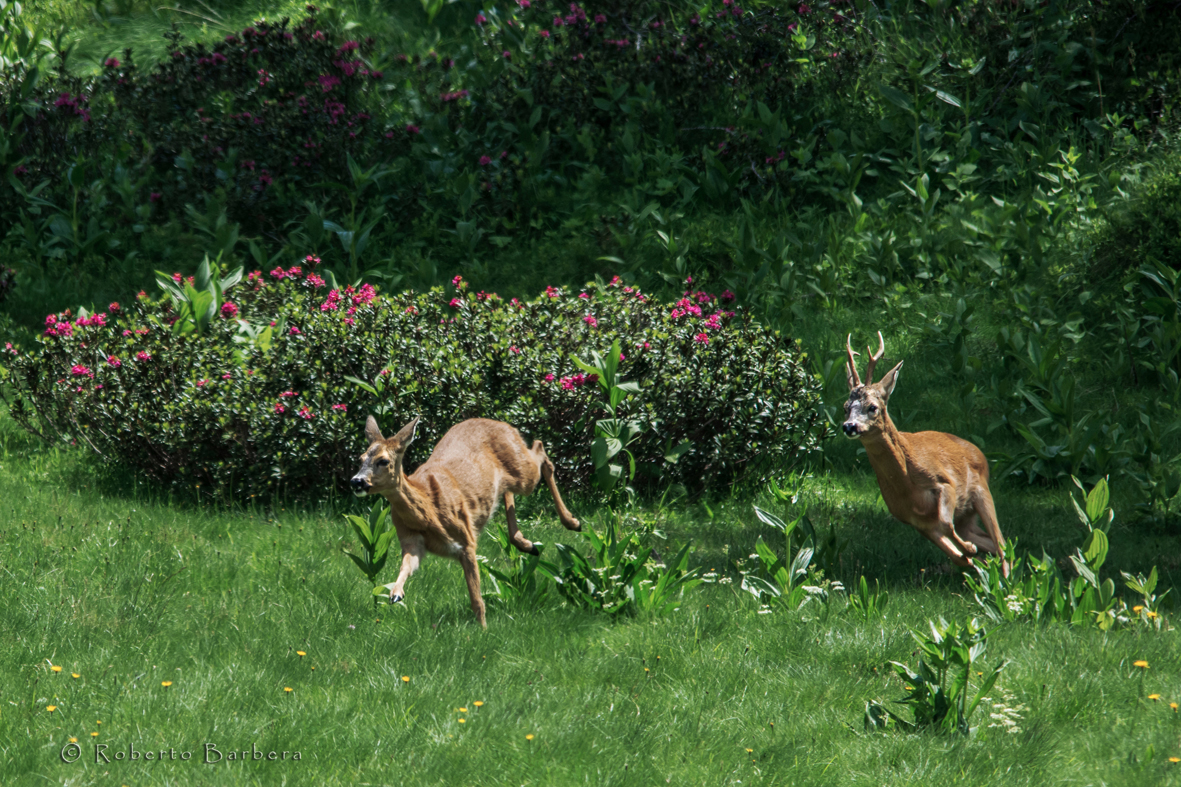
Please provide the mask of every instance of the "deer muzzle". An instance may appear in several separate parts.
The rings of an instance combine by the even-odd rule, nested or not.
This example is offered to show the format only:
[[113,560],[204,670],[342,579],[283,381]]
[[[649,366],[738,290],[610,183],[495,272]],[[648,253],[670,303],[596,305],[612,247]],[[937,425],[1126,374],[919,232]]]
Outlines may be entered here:
[[372,486],[368,479],[361,476],[355,476],[349,481],[354,494],[359,497],[364,497],[368,495]]

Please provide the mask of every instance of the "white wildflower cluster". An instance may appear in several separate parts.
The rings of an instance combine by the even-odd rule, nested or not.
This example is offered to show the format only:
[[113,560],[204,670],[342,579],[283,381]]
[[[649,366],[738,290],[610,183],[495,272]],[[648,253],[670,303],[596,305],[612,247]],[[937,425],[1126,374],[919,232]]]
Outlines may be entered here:
[[1026,601],[1012,594],[1005,598],[1005,602],[1008,609],[1016,614],[1021,614],[1025,611]]
[[1024,704],[1013,704],[1016,700],[1010,691],[1000,689],[1001,702],[994,702],[986,696],[982,701],[991,705],[990,717],[992,721],[987,727],[1001,729],[1010,734],[1016,734],[1022,731],[1018,723],[1023,719],[1022,712],[1028,709]]

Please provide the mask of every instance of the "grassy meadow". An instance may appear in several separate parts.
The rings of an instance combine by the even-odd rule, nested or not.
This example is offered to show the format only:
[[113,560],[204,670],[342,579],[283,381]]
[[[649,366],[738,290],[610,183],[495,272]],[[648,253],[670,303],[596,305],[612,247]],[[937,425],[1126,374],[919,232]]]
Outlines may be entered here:
[[[844,339],[886,334],[888,364],[906,360],[889,411],[902,431],[947,430],[973,440],[995,460],[1033,450],[1015,428],[1046,414],[1038,470],[991,481],[1001,529],[1022,555],[1051,556],[1068,579],[1087,534],[1071,503],[1068,452],[1096,479],[1110,474],[1114,518],[1103,576],[1129,601],[1119,574],[1159,572],[1164,626],[1073,627],[1060,623],[992,623],[942,551],[888,514],[863,449],[837,435],[795,472],[807,476],[791,505],[750,484],[673,499],[647,496],[617,510],[556,480],[583,525],[653,531],[663,557],[692,541],[691,567],[714,580],[686,592],[676,612],[611,618],[563,603],[555,590],[536,605],[497,597],[486,573],[487,630],[475,624],[459,564],[427,556],[399,605],[374,607],[369,585],[342,552],[358,548],[344,516],[364,509],[334,482],[255,505],[206,488],[162,485],[65,442],[35,440],[0,406],[0,785],[523,785],[1140,786],[1181,785],[1181,647],[1175,623],[1181,561],[1176,492],[1163,494],[1180,461],[1181,286],[1159,267],[1148,300],[1136,267],[1175,242],[1137,225],[1177,219],[1175,72],[1160,70],[1121,95],[1163,95],[1148,132],[1101,101],[1095,123],[1075,96],[1083,77],[1032,89],[967,57],[978,33],[991,46],[1042,6],[1029,4],[959,4],[985,21],[967,33],[945,4],[898,4],[899,16],[843,34],[864,62],[823,54],[848,69],[799,97],[837,115],[809,120],[804,106],[783,142],[800,177],[749,168],[758,185],[782,176],[781,192],[740,191],[743,168],[706,203],[691,162],[647,130],[635,176],[605,170],[589,142],[585,169],[600,178],[568,206],[575,182],[538,166],[532,213],[487,218],[463,169],[501,166],[479,153],[515,149],[491,131],[445,161],[457,170],[407,168],[382,182],[366,276],[384,288],[445,286],[455,274],[508,298],[622,272],[651,292],[676,298],[689,271],[802,344],[831,420],[845,398]],[[132,302],[157,268],[189,272],[205,255],[263,270],[323,252],[345,279],[334,237],[318,241],[330,198],[288,194],[288,223],[241,236],[223,193],[201,195],[209,212],[160,207],[120,170],[129,219],[116,221],[115,185],[72,187],[75,208],[89,193],[120,244],[88,257],[42,215],[0,236],[16,285],[0,313],[0,330],[26,351],[36,346],[46,312]],[[101,74],[104,60],[133,46],[142,65],[165,58],[173,20],[191,40],[216,41],[261,17],[301,16],[302,1],[201,2],[168,8],[132,0],[87,3],[29,0],[26,19],[62,32],[75,74]],[[1002,661],[1005,669],[972,718],[971,735],[866,730],[863,717],[872,701],[910,719],[892,662],[919,665],[915,636],[939,621],[983,620],[990,631],[972,685]],[[380,37],[390,73],[401,51],[427,62],[451,46],[475,86],[478,3],[357,0],[324,7],[325,26]],[[739,585],[760,538],[782,555],[784,537],[758,519],[755,505],[790,520],[802,515],[845,546],[815,582],[844,584],[793,612],[766,609]],[[563,529],[544,490],[517,502],[521,530],[555,561],[559,542],[587,553],[586,538]],[[401,229],[376,222],[401,210],[394,181],[423,178],[422,215]],[[889,595],[882,614],[863,614],[848,601],[862,577]],[[978,72],[1005,118],[984,120],[966,99]],[[479,546],[487,565],[509,573],[513,565],[488,532]],[[1016,54],[1006,66],[1035,82],[1054,68]],[[391,117],[417,101],[390,79]],[[633,126],[619,125],[599,142],[632,145]],[[631,121],[654,107],[634,96],[619,103]],[[437,206],[466,193],[460,214]],[[395,553],[378,581],[397,576]]]

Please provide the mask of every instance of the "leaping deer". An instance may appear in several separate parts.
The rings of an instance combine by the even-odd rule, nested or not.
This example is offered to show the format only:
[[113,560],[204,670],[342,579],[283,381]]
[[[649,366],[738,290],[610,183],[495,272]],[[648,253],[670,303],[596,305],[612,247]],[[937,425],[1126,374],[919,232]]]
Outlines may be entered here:
[[[887,411],[888,400],[894,389],[902,362],[886,373],[877,384],[872,381],[875,366],[884,353],[884,338],[879,330],[880,348],[876,354],[866,347],[868,358],[864,384],[857,373],[850,335],[847,339],[847,375],[850,394],[844,406],[847,415],[842,427],[847,437],[860,439],[875,472],[884,501],[893,517],[913,527],[943,550],[955,564],[968,568],[979,549],[1002,556],[1003,541],[988,484],[989,466],[983,453],[973,444],[951,434],[931,431],[912,433],[898,432]],[[1001,566],[1005,577],[1010,573],[1007,561]],[[987,532],[982,531],[977,522],[982,520]]]
[[362,466],[350,482],[355,495],[382,494],[390,503],[391,517],[403,554],[398,580],[389,584],[391,604],[404,599],[406,580],[416,571],[425,552],[457,560],[463,568],[473,611],[482,627],[486,627],[485,606],[481,596],[476,550],[479,536],[503,495],[510,541],[522,552],[537,554],[537,547],[520,533],[516,521],[514,496],[531,494],[543,477],[553,497],[563,526],[578,532],[581,524],[564,505],[554,480],[554,467],[539,439],[528,449],[519,432],[506,423],[485,419],[470,419],[453,426],[437,444],[427,461],[408,477],[403,470],[403,458],[414,437],[419,418],[415,418],[391,438],[384,438],[373,415],[368,418],[364,433],[370,444],[361,458]]

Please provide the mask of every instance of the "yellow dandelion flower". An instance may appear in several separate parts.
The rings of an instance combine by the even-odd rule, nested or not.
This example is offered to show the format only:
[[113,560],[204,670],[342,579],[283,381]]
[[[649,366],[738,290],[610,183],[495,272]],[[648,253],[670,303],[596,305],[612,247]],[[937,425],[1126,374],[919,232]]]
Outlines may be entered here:
[[1150,610],[1146,614],[1147,618],[1152,619],[1154,619],[1158,617],[1158,613]]
[[1145,669],[1149,668],[1149,663],[1145,660],[1137,660],[1133,662],[1133,666],[1140,668]]
[[48,705],[46,708],[47,711],[51,713],[55,711],[56,711],[57,707],[56,705]]
[[316,668],[315,666],[311,666],[310,670],[314,671]]
[[100,734],[97,731],[95,732],[90,733],[91,737],[96,737]]
[[410,680],[409,676],[402,676],[402,681],[407,684]]
[[97,725],[101,725],[103,722],[101,720],[97,720],[96,723]]
[[462,713],[466,713],[467,712],[467,708],[465,707],[460,707],[462,708],[458,708],[458,712]]
[[290,687],[284,687],[283,691],[286,693],[290,693],[294,690]]
[[458,722],[462,724],[467,722],[465,718],[459,718],[458,721]]
[[306,652],[302,651],[296,651],[297,655],[302,658],[302,657],[306,656]]
[[75,737],[70,737],[68,740],[69,743],[77,743],[77,738]]
[[745,750],[749,755],[749,753],[753,753],[753,749],[749,748],[746,748]]
[[1134,613],[1138,614],[1144,609],[1144,605],[1135,605],[1132,609]]
[[62,666],[53,665],[49,668],[55,673],[60,673],[62,670]]
[[1175,757],[1171,757],[1167,760],[1172,763],[1181,763],[1181,758]]
[[1174,702],[1170,702],[1172,703],[1169,703],[1169,707],[1176,712],[1178,711],[1178,703]]
[[536,737],[532,734],[527,734],[525,737],[527,741],[531,741]]
[[482,707],[484,703],[482,702],[484,701],[476,701],[473,703],[475,707]]
[[171,686],[173,682],[169,681],[161,681],[161,686],[166,688]]
[[79,673],[71,673],[72,678],[77,679],[81,677]]
[[1150,694],[1149,696],[1148,694],[1148,699],[1155,701],[1159,701],[1161,697],[1161,695],[1157,694]]

